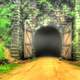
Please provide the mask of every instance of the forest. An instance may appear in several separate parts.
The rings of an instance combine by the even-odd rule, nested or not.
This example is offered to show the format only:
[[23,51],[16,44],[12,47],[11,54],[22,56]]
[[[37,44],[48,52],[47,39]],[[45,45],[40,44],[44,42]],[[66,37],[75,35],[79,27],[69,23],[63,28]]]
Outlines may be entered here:
[[[42,65],[41,61],[44,60],[43,62],[47,62],[47,58],[38,60],[37,59],[33,54],[35,51],[33,47],[34,47],[32,43],[33,35],[41,26],[54,25],[56,25],[58,29],[61,32],[62,36],[62,54],[59,59],[64,60],[62,61],[67,61],[71,64],[80,67],[80,1],[78,0],[0,0],[0,74],[7,73],[11,71],[17,67],[24,65],[24,63],[26,63],[25,66],[30,65],[29,60],[33,65],[33,62],[31,61],[37,62],[39,61],[41,65]],[[37,80],[39,79],[34,79],[28,78],[30,79],[25,78],[21,79],[18,79],[18,75],[16,80],[19,80]],[[54,59],[53,62],[55,63],[56,60],[57,64],[59,62],[55,59],[55,62]],[[1,80],[8,80],[7,78],[5,79],[0,79]],[[53,59],[51,59],[49,59],[52,66],[51,60]],[[47,63],[45,63],[44,66],[47,66]],[[61,80],[69,80],[67,79],[60,79]],[[36,42],[38,41],[34,40],[36,44],[38,43]],[[60,80],[59,79],[55,79],[55,77],[54,80],[58,80]],[[80,78],[78,79],[76,77],[76,80],[78,80],[80,79]],[[65,65],[68,65],[64,63],[62,63]],[[35,67],[34,69],[37,71],[37,70]],[[14,80],[10,78],[9,80]],[[41,80],[47,80],[45,79],[41,78],[43,79]],[[46,70],[48,67],[44,69]],[[78,75],[76,70],[76,74]],[[71,80],[75,80],[73,79],[71,78]],[[49,67],[53,68],[51,66]],[[49,79],[52,80],[53,80],[53,79]],[[55,41],[54,39],[53,41]],[[44,42],[46,42],[45,40]],[[28,60],[28,64],[27,62]],[[71,69],[73,69],[72,67]],[[35,74],[34,75],[35,77]]]

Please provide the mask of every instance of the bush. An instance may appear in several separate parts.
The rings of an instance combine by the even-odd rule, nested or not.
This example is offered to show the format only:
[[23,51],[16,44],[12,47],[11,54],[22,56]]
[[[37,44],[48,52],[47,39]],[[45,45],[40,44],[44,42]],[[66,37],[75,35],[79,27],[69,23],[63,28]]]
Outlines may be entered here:
[[4,42],[0,42],[0,60],[1,60],[5,59],[4,50]]
[[6,65],[1,65],[0,68],[0,73],[6,73],[10,71],[19,65],[17,64],[4,64]]

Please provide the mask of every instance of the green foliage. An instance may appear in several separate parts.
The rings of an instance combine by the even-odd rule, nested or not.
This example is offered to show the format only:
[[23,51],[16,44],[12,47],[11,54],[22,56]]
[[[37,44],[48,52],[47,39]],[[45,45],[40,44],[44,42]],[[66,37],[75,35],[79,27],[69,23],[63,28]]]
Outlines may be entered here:
[[0,0],[0,2],[5,3],[9,3],[10,0]]
[[10,30],[11,23],[13,14],[12,11],[14,9],[15,5],[10,3],[9,4],[5,4],[5,5],[0,7],[0,35],[4,41],[2,42],[1,40],[0,45],[0,60],[3,59],[5,59],[4,52],[5,45],[10,42],[11,38],[9,34],[8,34]]
[[[72,8],[70,7],[68,2],[68,4],[66,3],[62,3],[65,1],[61,0],[62,1],[58,0],[59,1],[55,0],[54,1],[52,0],[36,0],[32,2],[29,0],[27,2],[27,7],[26,5],[24,9],[23,7],[23,14],[26,13],[24,14],[28,16],[24,19],[29,19],[27,20],[31,22],[32,20],[32,24],[34,20],[32,19],[37,19],[37,22],[36,23],[38,27],[38,23],[40,25],[39,23],[45,24],[46,23],[44,19],[46,19],[47,22],[51,20],[53,19],[48,15],[51,15],[53,12],[53,15],[56,10],[57,10],[61,11],[65,13],[65,17],[66,16],[72,17],[71,18],[75,16],[75,11],[70,9]],[[72,5],[74,2],[74,0],[72,0]],[[30,4],[33,3],[33,5]],[[60,4],[56,4],[57,3],[58,3]],[[56,5],[56,7],[54,6]],[[71,1],[70,2],[71,4]]]
[[7,64],[3,65],[0,65],[0,73],[7,73],[14,69],[16,67],[20,65],[18,64]]
[[75,23],[74,27],[75,25],[74,30],[74,36],[73,43],[73,47],[75,51],[75,56],[76,60],[80,60],[80,45],[79,47],[80,43],[80,33],[79,35],[80,29],[80,14],[79,16],[80,12],[80,2],[79,4],[78,0],[76,0],[75,5],[75,10],[74,8],[75,16]]
[[4,43],[2,41],[0,44],[0,60],[5,59],[4,50]]
[[[7,40],[9,36],[7,33],[7,31],[8,33],[11,25],[11,24],[13,13],[12,11],[15,7],[15,5],[10,3],[5,5],[1,7],[0,8],[0,36],[2,36],[2,38],[6,41],[7,41]],[[6,39],[6,40],[5,40],[5,39]]]
[[0,19],[0,28],[4,28],[8,27],[11,23],[9,19],[6,17],[4,17]]
[[[42,9],[44,10],[47,9],[47,11],[52,11],[53,10],[53,6],[49,0],[37,0],[37,3],[41,8]],[[41,7],[42,6],[42,7]]]
[[74,28],[74,34],[73,32],[74,36],[73,43],[73,48],[75,52],[75,58],[78,60],[80,60],[80,51],[79,46],[80,48],[79,44],[80,46],[79,42],[80,38],[79,31],[80,33],[80,14],[79,16],[80,12],[80,3],[76,0],[75,3],[74,2],[74,0],[71,1],[74,3],[75,6],[73,10],[70,9],[68,5],[64,4],[63,6],[63,10],[67,16],[71,17],[69,18],[74,18],[75,19],[74,22],[74,26],[73,24]]
[[[24,4],[22,4],[23,6],[21,6],[23,11],[24,12],[21,12],[23,16],[24,14],[24,19],[27,19],[27,23],[33,27],[36,27],[41,26],[43,24],[47,24],[50,20],[50,18],[48,14],[55,9],[52,8],[54,8],[52,4],[51,4],[49,0],[36,0],[32,2],[29,0],[25,1],[27,2],[26,6],[23,8]],[[33,21],[33,19],[34,19],[34,20]],[[36,20],[37,20],[37,21],[36,22]],[[34,21],[35,21],[35,22],[34,23]],[[33,26],[33,25],[34,25],[35,26]]]
[[0,28],[5,28],[9,26],[10,26],[11,22],[11,17],[13,16],[12,9],[16,6],[12,4],[8,4],[2,7],[0,7]]
[[67,16],[71,17],[75,17],[76,11],[75,13],[75,9],[71,10],[70,7],[64,4],[63,6],[63,10]]

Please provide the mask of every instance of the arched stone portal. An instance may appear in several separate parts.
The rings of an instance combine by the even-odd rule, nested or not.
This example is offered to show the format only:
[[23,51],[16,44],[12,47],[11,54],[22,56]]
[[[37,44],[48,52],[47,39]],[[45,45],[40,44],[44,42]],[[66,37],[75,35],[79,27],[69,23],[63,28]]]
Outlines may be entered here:
[[61,26],[51,25],[49,26],[42,26],[32,31],[32,29],[25,29],[24,40],[24,57],[27,58],[33,56],[52,56],[59,57],[61,56],[66,59],[71,59],[72,55],[71,57],[72,53],[71,52],[72,46],[71,41],[72,43],[72,34],[71,27],[69,26],[65,26],[67,27]]
[[48,26],[44,27],[40,27],[37,31],[36,29],[34,36],[33,37],[33,49],[35,50],[34,53],[36,56],[51,56],[60,57],[62,49],[62,40],[61,35],[59,31],[56,27],[57,26]]

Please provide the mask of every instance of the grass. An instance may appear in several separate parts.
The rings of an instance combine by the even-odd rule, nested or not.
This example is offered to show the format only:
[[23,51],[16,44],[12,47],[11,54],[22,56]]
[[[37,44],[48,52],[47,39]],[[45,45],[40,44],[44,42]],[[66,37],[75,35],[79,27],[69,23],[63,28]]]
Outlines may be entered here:
[[5,73],[9,72],[19,65],[20,64],[6,64],[4,65],[0,65],[0,73]]
[[77,65],[76,66],[80,67],[80,62],[77,62],[73,64]]

